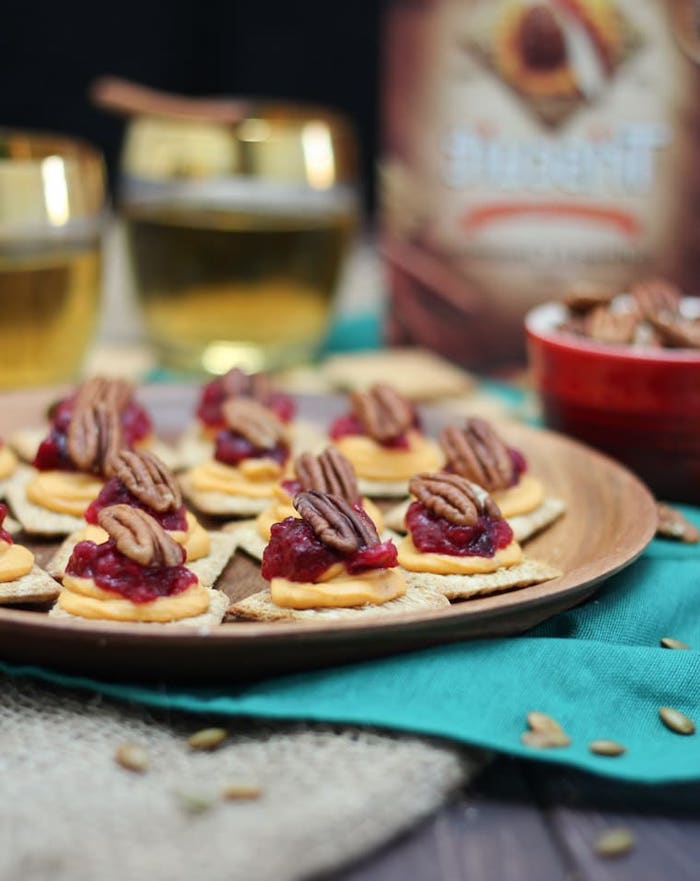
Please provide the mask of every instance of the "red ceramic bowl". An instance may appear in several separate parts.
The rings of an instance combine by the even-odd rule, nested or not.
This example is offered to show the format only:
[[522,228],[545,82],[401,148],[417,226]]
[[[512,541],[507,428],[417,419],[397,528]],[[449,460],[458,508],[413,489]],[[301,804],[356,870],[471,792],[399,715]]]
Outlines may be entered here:
[[[556,331],[556,327],[565,318],[565,309],[560,303],[545,303],[528,312],[525,322],[532,379],[541,399],[545,424],[549,427],[575,437],[615,457],[636,472],[661,499],[700,503],[700,350],[639,349],[601,344]],[[700,315],[700,299],[687,298],[683,308],[689,316]]]

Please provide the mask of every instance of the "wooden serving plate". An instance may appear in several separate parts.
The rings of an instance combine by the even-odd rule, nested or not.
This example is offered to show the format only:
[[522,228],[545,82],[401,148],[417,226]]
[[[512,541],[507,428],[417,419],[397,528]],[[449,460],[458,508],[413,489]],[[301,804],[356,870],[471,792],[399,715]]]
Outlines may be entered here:
[[[235,682],[360,660],[466,639],[518,634],[590,597],[603,581],[635,560],[653,537],[657,520],[654,500],[644,485],[622,466],[583,445],[555,433],[510,423],[499,426],[503,435],[526,454],[531,471],[543,480],[550,494],[564,499],[568,510],[561,520],[527,545],[527,555],[554,564],[564,573],[560,578],[539,585],[452,605],[449,609],[421,613],[399,614],[388,624],[384,618],[318,624],[300,623],[229,623],[206,629],[59,620],[47,617],[45,608],[0,607],[0,657],[6,660],[42,665],[81,675],[132,680],[168,679],[172,681]],[[150,410],[159,435],[172,440],[188,425],[198,390],[192,386],[145,386],[137,396]],[[9,393],[0,397],[0,438],[21,427],[40,424],[45,408],[60,393],[56,389]],[[256,564],[239,552],[227,567],[217,586],[237,600],[259,589],[263,583]],[[342,397],[299,396],[299,416],[325,426],[346,407]],[[437,409],[423,410],[425,430],[432,435],[449,418]],[[47,560],[57,543],[33,544],[40,562]]]

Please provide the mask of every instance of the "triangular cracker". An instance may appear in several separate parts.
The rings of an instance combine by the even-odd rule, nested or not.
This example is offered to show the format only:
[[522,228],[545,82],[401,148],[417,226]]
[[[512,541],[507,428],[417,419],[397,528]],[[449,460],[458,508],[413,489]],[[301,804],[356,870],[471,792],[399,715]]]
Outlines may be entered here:
[[[207,588],[212,587],[227,564],[236,547],[236,536],[230,533],[218,532],[209,532],[211,545],[210,552],[207,556],[186,564],[186,567],[196,575],[203,586]],[[47,571],[55,578],[62,579],[69,559],[78,540],[78,533],[73,533],[65,539],[47,565]]]
[[221,624],[224,617],[230,601],[227,595],[217,590],[210,590],[210,607],[207,612],[193,617],[166,622],[135,622],[103,621],[99,619],[89,619],[74,615],[64,610],[56,603],[49,612],[49,616],[58,619],[69,619],[75,621],[82,621],[87,624],[104,623],[109,623],[119,626],[119,624],[139,625],[145,627],[160,627],[187,626],[200,627]]
[[52,577],[38,566],[34,564],[30,572],[18,579],[8,582],[0,582],[0,604],[44,602],[50,601],[56,598],[60,591],[60,587]]
[[26,494],[26,487],[35,473],[34,469],[28,466],[19,466],[12,478],[8,481],[7,498],[13,512],[26,532],[33,535],[52,536],[69,534],[83,527],[84,523],[82,518],[71,515],[54,512],[36,505],[28,500]]
[[233,535],[236,543],[236,548],[242,550],[250,556],[260,561],[267,542],[259,533],[256,524],[256,520],[248,520],[237,523],[233,523],[225,526],[223,530]]
[[39,446],[46,436],[48,430],[48,426],[26,428],[18,430],[8,437],[8,443],[22,460],[29,463],[33,461],[36,455]]
[[359,616],[365,617],[394,615],[402,613],[417,612],[448,607],[449,603],[441,593],[435,590],[414,588],[409,586],[406,593],[401,597],[379,605],[367,604],[360,607],[307,609],[301,610],[280,607],[273,603],[269,587],[231,605],[228,616],[264,622],[282,620],[324,624],[333,621],[355,619]]
[[450,600],[463,600],[510,590],[544,582],[559,577],[563,572],[548,564],[524,557],[518,565],[510,567],[503,567],[492,573],[469,575],[442,575],[431,573],[421,573],[402,570],[408,584],[416,589],[425,589],[441,593]]
[[219,492],[202,492],[195,490],[192,486],[190,478],[186,475],[180,475],[180,483],[183,493],[190,502],[200,511],[213,516],[242,517],[256,516],[269,506],[272,497],[262,498],[252,498],[227,494]]
[[363,478],[358,478],[358,487],[362,495],[371,498],[402,498],[408,495],[408,480],[392,481],[380,481],[370,480]]

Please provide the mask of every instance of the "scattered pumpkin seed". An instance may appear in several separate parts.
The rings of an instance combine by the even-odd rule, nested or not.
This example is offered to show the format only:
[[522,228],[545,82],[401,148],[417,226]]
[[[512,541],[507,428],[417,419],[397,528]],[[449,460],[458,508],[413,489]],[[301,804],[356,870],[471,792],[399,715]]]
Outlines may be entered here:
[[128,742],[119,745],[116,750],[114,757],[117,763],[122,767],[130,771],[142,773],[147,770],[149,763],[149,759],[147,751],[142,745],[132,742]]
[[213,795],[209,792],[193,789],[176,789],[175,794],[182,808],[186,811],[193,814],[199,814],[208,810],[213,806],[215,799]]
[[571,739],[564,731],[535,731],[532,730],[521,733],[521,741],[524,745],[535,748],[551,748],[566,747],[571,744]]
[[660,641],[660,645],[665,648],[681,650],[685,650],[690,649],[689,645],[677,639],[670,637],[663,637]]
[[592,741],[589,745],[589,750],[594,754],[613,757],[623,755],[626,751],[626,747],[615,741],[608,739],[599,739]]
[[595,853],[601,856],[609,858],[622,856],[630,852],[635,844],[635,837],[629,829],[622,827],[608,829],[596,839],[594,846]]
[[527,714],[527,722],[532,731],[546,733],[555,732],[562,733],[563,729],[559,722],[546,714],[539,711],[532,711]]
[[659,715],[665,726],[676,733],[684,735],[691,735],[695,733],[696,727],[692,719],[676,709],[669,707],[661,707],[659,710]]
[[258,785],[249,783],[232,783],[224,787],[221,794],[223,799],[227,800],[258,799],[262,794],[262,790]]
[[212,750],[219,746],[228,736],[227,730],[223,728],[207,728],[196,732],[188,738],[189,747],[194,750]]

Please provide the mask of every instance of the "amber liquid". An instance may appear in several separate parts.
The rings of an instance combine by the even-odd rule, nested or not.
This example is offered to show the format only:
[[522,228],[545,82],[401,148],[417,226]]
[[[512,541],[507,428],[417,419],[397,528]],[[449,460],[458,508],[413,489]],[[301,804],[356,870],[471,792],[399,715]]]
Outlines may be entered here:
[[30,249],[0,248],[0,386],[7,388],[51,383],[73,379],[79,371],[82,359],[93,332],[97,310],[100,275],[100,249],[95,245],[74,248],[50,246]]
[[354,217],[349,213],[313,217],[301,214],[285,216],[223,211],[178,212],[171,209],[129,209],[124,217],[134,277],[149,334],[164,365],[175,368],[221,373],[236,365],[251,370],[272,369],[300,362],[313,354],[322,341],[329,321],[333,293],[354,226]]

